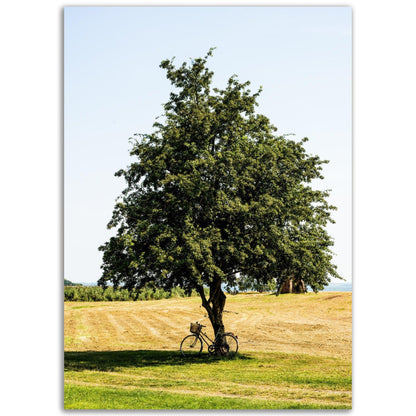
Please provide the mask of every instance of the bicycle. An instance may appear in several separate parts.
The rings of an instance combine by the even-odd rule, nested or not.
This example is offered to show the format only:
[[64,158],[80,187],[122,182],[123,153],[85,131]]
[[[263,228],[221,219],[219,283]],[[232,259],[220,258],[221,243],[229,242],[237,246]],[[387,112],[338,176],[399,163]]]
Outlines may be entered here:
[[237,353],[239,344],[238,343],[238,337],[234,333],[228,332],[221,335],[217,334],[214,341],[204,332],[202,332],[202,328],[207,326],[197,323],[190,323],[190,331],[192,334],[185,337],[181,342],[180,349],[182,356],[198,356],[201,354],[203,347],[203,342],[207,345],[209,354],[216,354],[222,356],[227,356],[232,357]]

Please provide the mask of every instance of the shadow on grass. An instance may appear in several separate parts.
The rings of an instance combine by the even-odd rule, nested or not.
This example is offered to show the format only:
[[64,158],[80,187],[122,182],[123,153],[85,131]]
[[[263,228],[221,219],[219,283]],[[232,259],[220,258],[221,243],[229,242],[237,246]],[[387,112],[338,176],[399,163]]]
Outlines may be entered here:
[[230,358],[218,357],[207,354],[202,354],[201,356],[189,357],[182,357],[179,351],[153,350],[139,350],[131,351],[97,351],[75,352],[64,352],[64,367],[65,371],[81,371],[86,370],[107,371],[111,371],[121,367],[149,367],[167,365],[173,366],[201,364],[222,361],[245,360],[252,358],[238,353],[235,357]]

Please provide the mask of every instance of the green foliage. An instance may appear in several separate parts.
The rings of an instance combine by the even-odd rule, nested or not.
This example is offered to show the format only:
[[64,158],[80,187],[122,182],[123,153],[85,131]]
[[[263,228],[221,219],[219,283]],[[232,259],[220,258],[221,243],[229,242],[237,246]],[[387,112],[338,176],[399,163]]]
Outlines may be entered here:
[[[135,159],[128,168],[117,172],[116,176],[124,177],[127,185],[116,205],[108,228],[117,228],[117,234],[99,248],[103,253],[102,276],[98,284],[106,288],[108,282],[131,290],[141,288],[150,283],[165,290],[180,286],[187,293],[197,290],[211,319],[222,325],[221,315],[225,301],[221,288],[223,284],[235,287],[240,273],[260,287],[270,284],[278,289],[287,277],[294,276],[316,291],[328,284],[331,276],[339,277],[332,262],[332,240],[325,229],[334,208],[327,203],[328,191],[313,190],[312,181],[323,178],[321,173],[324,162],[317,156],[308,155],[304,147],[306,138],[298,142],[276,134],[277,130],[264,115],[256,114],[257,98],[262,90],[252,93],[248,87],[250,82],[240,83],[235,75],[231,77],[224,88],[211,88],[213,72],[205,66],[212,53],[211,49],[206,56],[175,68],[173,61],[165,60],[161,64],[174,88],[161,120],[154,123],[154,133],[137,135],[132,141],[131,156]],[[208,300],[202,292],[203,284],[210,289]]]
[[277,288],[276,279],[270,279],[269,281],[265,282],[261,280],[260,281],[256,280],[244,275],[243,275],[236,278],[236,282],[234,287],[227,287],[227,291],[229,291],[229,293],[236,294],[240,292],[253,291],[261,293],[264,292],[268,292],[277,293]]
[[[147,300],[154,300],[165,299],[173,297],[184,297],[188,296],[182,288],[178,287],[173,288],[171,291],[166,291],[160,288],[154,288],[147,286],[139,290],[130,291],[126,289],[115,289],[112,287],[107,287],[106,289],[97,286],[93,287],[85,286],[66,286],[64,289],[64,301],[86,301],[90,302],[97,301],[124,301]],[[198,294],[194,290],[190,296],[197,296]]]
[[82,286],[82,284],[76,283],[74,283],[66,279],[64,279],[64,286]]

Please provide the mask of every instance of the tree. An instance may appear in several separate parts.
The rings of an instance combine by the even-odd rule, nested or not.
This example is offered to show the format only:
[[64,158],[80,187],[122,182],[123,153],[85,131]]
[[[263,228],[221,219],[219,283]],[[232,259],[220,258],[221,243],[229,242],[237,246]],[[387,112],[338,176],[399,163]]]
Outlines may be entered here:
[[[224,287],[234,287],[240,274],[261,285],[274,280],[277,288],[290,276],[295,276],[316,291],[328,284],[331,276],[338,277],[330,249],[333,243],[325,229],[333,209],[326,200],[329,192],[311,189],[311,181],[320,178],[323,161],[317,156],[308,155],[303,146],[306,138],[298,142],[276,134],[277,130],[264,115],[256,114],[255,108],[261,89],[253,94],[248,88],[250,82],[240,83],[234,74],[223,89],[211,88],[213,72],[208,69],[207,60],[213,54],[211,48],[206,56],[175,67],[172,59],[162,61],[160,67],[164,69],[174,89],[165,105],[162,120],[154,123],[154,133],[134,135],[131,154],[135,159],[127,169],[119,171],[114,175],[125,178],[127,185],[115,207],[108,228],[117,228],[117,234],[99,248],[103,253],[102,276],[98,283],[105,287],[108,281],[131,290],[150,283],[168,290],[178,285],[189,293],[194,289],[198,292],[216,334],[224,332],[223,315],[226,298]],[[205,294],[204,287],[209,289],[209,295]]]

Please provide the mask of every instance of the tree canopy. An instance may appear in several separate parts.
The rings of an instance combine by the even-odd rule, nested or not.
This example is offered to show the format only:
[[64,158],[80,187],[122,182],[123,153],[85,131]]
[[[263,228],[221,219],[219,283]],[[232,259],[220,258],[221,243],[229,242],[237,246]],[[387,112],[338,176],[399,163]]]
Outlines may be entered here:
[[[329,283],[330,276],[339,277],[333,264],[331,248],[333,241],[326,231],[326,225],[331,222],[330,211],[336,208],[326,202],[330,192],[313,189],[311,181],[322,178],[322,165],[328,162],[307,153],[304,147],[307,138],[297,141],[280,134],[267,117],[255,112],[260,91],[252,93],[249,88],[250,82],[240,83],[236,75],[231,76],[223,89],[211,87],[213,72],[208,69],[207,62],[212,53],[212,48],[206,56],[175,67],[173,60],[163,60],[160,66],[174,87],[164,108],[164,114],[154,125],[154,132],[147,134],[138,134],[131,138],[133,162],[127,168],[117,172],[116,176],[124,177],[127,186],[117,202],[108,228],[117,228],[117,234],[99,248],[103,253],[102,276],[98,283],[104,287],[109,282],[129,289],[140,288],[148,282],[168,290],[178,285],[189,292],[194,288],[198,291],[216,333],[223,330],[222,314],[225,302],[224,286],[235,286],[240,275],[261,285],[274,280],[277,288],[288,278],[301,279],[316,292]],[[204,294],[204,287],[209,287],[209,297]]]

